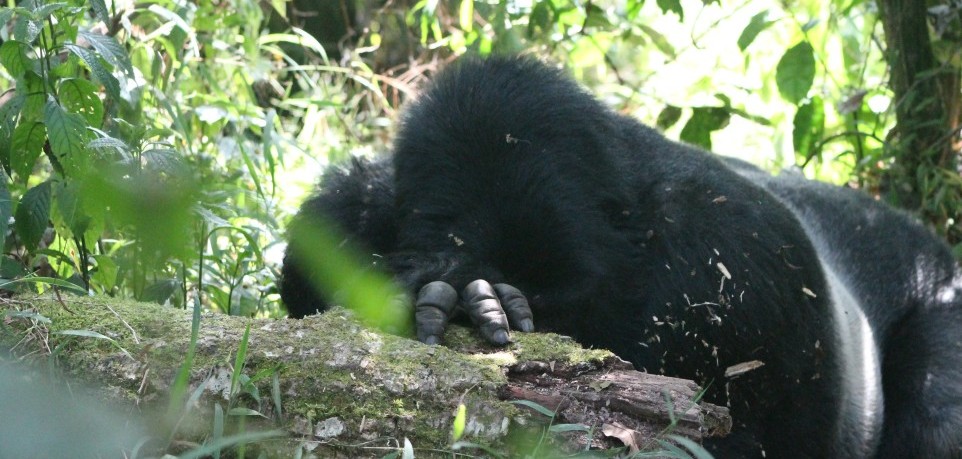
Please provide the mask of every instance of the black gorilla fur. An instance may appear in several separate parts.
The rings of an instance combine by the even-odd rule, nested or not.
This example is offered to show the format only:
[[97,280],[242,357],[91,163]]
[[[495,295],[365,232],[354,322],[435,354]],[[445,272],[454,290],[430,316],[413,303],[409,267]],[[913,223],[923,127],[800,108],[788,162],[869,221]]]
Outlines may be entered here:
[[[337,224],[352,244],[379,255],[401,285],[416,296],[419,339],[437,343],[461,291],[461,303],[491,342],[506,342],[508,328],[530,330],[532,310],[537,329],[571,335],[585,345],[610,349],[646,371],[693,379],[708,386],[707,401],[729,405],[736,423],[732,434],[707,445],[719,457],[962,457],[962,272],[945,245],[912,219],[854,191],[808,181],[789,172],[774,178],[750,165],[668,140],[652,129],[610,111],[558,71],[528,58],[494,58],[462,61],[443,72],[406,111],[392,159],[331,168],[325,174],[320,192],[305,203],[292,228],[310,216],[323,215]],[[289,248],[279,288],[293,318],[324,310],[328,300],[314,288],[314,276]],[[726,367],[756,361],[765,365],[740,375],[726,377]]]

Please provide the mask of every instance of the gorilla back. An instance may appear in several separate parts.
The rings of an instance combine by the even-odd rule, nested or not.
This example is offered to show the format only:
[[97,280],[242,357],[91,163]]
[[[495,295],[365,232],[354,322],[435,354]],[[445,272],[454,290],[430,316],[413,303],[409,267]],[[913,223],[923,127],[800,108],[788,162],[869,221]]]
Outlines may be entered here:
[[[693,379],[707,387],[706,399],[730,407],[736,424],[731,435],[706,445],[720,457],[962,457],[962,328],[962,274],[945,245],[907,217],[854,192],[787,176],[772,177],[740,161],[724,161],[706,152],[668,140],[651,129],[607,109],[560,72],[528,58],[493,58],[485,60],[463,60],[441,73],[407,109],[391,159],[328,170],[319,192],[306,203],[291,227],[319,214],[336,222],[352,244],[375,254],[415,300],[417,335],[423,342],[438,343],[449,318],[460,310],[469,315],[485,338],[500,345],[509,339],[509,330],[547,330],[571,335],[585,345],[608,348],[644,370]],[[289,248],[279,288],[293,318],[323,310],[334,293],[317,290],[317,275]]]

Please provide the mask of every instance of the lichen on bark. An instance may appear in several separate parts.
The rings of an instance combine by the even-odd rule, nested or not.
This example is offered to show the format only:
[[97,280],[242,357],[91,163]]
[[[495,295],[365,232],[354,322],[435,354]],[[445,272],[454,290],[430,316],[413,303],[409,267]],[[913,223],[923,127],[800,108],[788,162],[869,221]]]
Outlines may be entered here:
[[[348,310],[336,309],[304,320],[240,318],[210,313],[202,314],[188,394],[203,386],[187,420],[179,424],[178,438],[199,443],[210,435],[213,404],[247,407],[264,415],[249,417],[245,429],[283,428],[292,435],[287,439],[271,442],[269,449],[280,456],[301,447],[318,455],[384,455],[383,448],[397,447],[407,437],[418,448],[441,451],[449,446],[451,425],[459,403],[467,406],[465,440],[495,446],[505,438],[512,425],[526,425],[530,414],[501,399],[498,392],[506,383],[506,369],[521,359],[564,364],[571,362],[597,362],[613,356],[605,350],[584,350],[568,338],[547,334],[515,334],[513,344],[497,349],[482,342],[472,330],[455,326],[446,336],[447,346],[428,346],[406,337],[389,335],[363,327]],[[167,405],[171,384],[185,358],[190,342],[191,312],[157,305],[98,297],[64,297],[65,304],[52,297],[20,297],[9,302],[0,335],[0,344],[24,360],[38,360],[58,346],[56,361],[66,373],[87,383],[101,397],[130,403],[149,418],[158,416]],[[246,326],[251,325],[243,374],[263,376],[255,384],[260,401],[245,393],[230,403],[232,366]],[[279,417],[272,398],[272,375],[277,373],[281,411]],[[33,311],[51,321],[45,323],[22,311]],[[91,331],[111,339],[96,338]]]

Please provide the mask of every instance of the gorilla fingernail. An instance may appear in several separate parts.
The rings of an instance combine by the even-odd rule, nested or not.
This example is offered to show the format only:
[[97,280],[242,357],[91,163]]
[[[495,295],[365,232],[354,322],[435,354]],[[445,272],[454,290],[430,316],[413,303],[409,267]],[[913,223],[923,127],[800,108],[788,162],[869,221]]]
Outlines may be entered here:
[[519,330],[523,332],[530,332],[534,331],[534,327],[533,322],[531,319],[522,319],[518,325],[519,326]]
[[502,329],[497,329],[492,335],[490,340],[493,344],[502,345],[509,343],[509,337],[508,332]]

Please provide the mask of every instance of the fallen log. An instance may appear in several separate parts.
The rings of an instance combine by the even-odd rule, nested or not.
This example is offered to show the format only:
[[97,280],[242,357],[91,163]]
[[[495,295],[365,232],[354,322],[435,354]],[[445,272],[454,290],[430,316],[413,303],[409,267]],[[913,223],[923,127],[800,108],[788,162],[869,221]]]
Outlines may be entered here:
[[200,321],[184,398],[170,402],[178,374],[191,353],[192,312],[156,305],[94,297],[19,297],[0,304],[5,313],[0,330],[0,349],[8,349],[11,359],[29,363],[56,361],[57,367],[99,399],[122,404],[142,422],[155,427],[148,434],[168,439],[159,448],[176,452],[208,445],[231,433],[279,429],[284,435],[249,447],[280,458],[308,453],[320,457],[380,457],[408,446],[424,457],[451,451],[454,431],[464,431],[454,448],[478,445],[494,452],[510,453],[522,449],[548,425],[556,426],[548,437],[553,448],[607,448],[626,445],[634,449],[658,448],[657,440],[671,433],[697,441],[726,434],[731,424],[727,409],[699,401],[699,388],[693,382],[638,372],[608,351],[582,349],[570,338],[544,333],[514,334],[512,343],[502,349],[484,344],[471,329],[453,326],[445,337],[446,346],[428,346],[411,339],[367,329],[343,308],[302,320],[241,318],[209,313],[199,315]]

